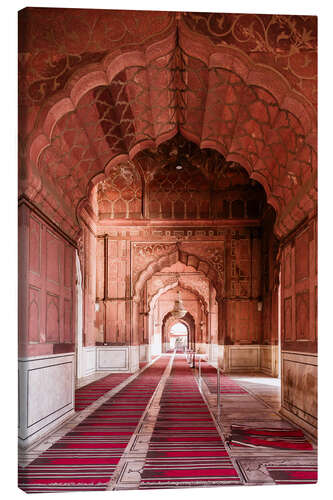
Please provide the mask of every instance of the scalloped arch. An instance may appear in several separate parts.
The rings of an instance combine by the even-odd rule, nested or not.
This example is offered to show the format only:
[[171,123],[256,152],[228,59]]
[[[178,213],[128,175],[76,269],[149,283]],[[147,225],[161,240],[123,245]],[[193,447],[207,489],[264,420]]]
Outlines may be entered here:
[[[277,211],[276,234],[281,235],[289,231],[315,207],[316,158],[316,114],[312,106],[302,97],[291,89],[286,79],[273,68],[255,63],[238,49],[227,47],[215,48],[200,44],[200,40],[181,23],[178,46],[174,33],[144,50],[110,53],[101,63],[81,69],[67,83],[66,89],[47,103],[41,113],[35,130],[28,140],[28,160],[30,167],[38,170],[58,186],[67,202],[75,204],[77,217],[95,184],[106,177],[113,166],[134,157],[139,151],[156,146],[175,135],[179,131],[186,138],[197,143],[202,148],[213,148],[222,153],[228,161],[237,161],[246,169],[250,177],[260,182],[264,187],[268,201]],[[178,81],[184,72],[183,82]]]
[[180,278],[174,282],[170,284],[170,283],[159,289],[152,297],[148,305],[148,313],[154,308],[157,301],[161,296],[171,289],[175,288],[178,286],[183,289],[189,291],[195,295],[204,307],[205,314],[207,314],[207,303],[205,299],[199,291],[182,282]]
[[200,257],[196,255],[187,253],[178,248],[178,249],[153,261],[140,273],[134,286],[133,300],[138,303],[140,300],[140,295],[144,285],[155,273],[161,271],[164,267],[169,267],[179,261],[187,265],[189,257],[195,257],[191,261],[191,266],[200,271],[211,281],[216,291],[217,297],[221,293],[222,285],[218,278],[217,273],[211,265]]

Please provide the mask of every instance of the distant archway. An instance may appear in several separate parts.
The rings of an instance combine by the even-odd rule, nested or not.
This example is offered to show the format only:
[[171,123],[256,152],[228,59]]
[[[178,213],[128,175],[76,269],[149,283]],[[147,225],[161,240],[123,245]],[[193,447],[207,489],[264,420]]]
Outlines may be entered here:
[[182,323],[187,328],[188,332],[187,341],[187,346],[185,347],[191,348],[194,346],[195,338],[195,320],[191,313],[187,312],[185,316],[179,320],[173,317],[171,311],[164,316],[162,323],[162,342],[163,350],[166,351],[169,349],[168,335],[173,326],[178,323]]
[[173,324],[169,329],[167,333],[169,340],[170,345],[170,349],[175,349],[184,351],[187,346],[188,348],[188,328],[185,322],[178,320],[178,322]]

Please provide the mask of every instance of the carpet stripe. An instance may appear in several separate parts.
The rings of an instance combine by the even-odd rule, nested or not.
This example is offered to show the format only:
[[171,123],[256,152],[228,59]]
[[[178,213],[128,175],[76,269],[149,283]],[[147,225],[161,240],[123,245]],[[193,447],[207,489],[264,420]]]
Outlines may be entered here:
[[169,361],[169,357],[165,356],[157,361],[143,372],[132,382],[121,390],[118,394],[111,398],[53,445],[25,468],[19,467],[19,487],[27,493],[66,491],[72,490],[79,491],[90,491],[105,490],[144,411],[159,382],[162,375]]
[[[205,361],[201,361],[201,375],[205,382],[209,390],[213,394],[217,394],[217,370]],[[229,377],[225,375],[221,375],[220,380],[220,390],[221,394],[248,394],[248,392],[240,386],[234,381]]]
[[166,383],[160,402],[160,410],[150,442],[140,482],[139,489],[166,488],[237,484],[241,483],[239,476],[230,459],[208,409],[201,395],[191,370],[185,360],[185,356],[179,355],[175,358],[170,376]]

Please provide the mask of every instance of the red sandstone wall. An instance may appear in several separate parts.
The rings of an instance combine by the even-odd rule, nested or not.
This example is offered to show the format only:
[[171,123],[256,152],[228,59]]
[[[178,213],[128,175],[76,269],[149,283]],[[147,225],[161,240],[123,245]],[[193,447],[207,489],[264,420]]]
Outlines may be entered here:
[[259,312],[257,304],[261,296],[261,243],[259,231],[255,229],[251,230],[244,229],[237,231],[233,231],[230,233],[226,243],[226,263],[225,294],[226,302],[221,312],[225,319],[221,318],[219,321],[225,322],[225,333],[224,344],[249,344],[261,342],[262,328],[262,312]]
[[84,305],[83,340],[83,345],[88,346],[95,345],[96,334],[95,311],[96,289],[96,239],[93,233],[84,225],[83,230],[84,259],[83,272]]
[[[181,250],[185,252],[186,265],[195,265],[198,256],[204,262],[208,261],[219,282],[220,293],[226,299],[220,320],[223,325],[223,334],[220,338],[220,343],[239,344],[261,343],[262,330],[262,312],[258,312],[257,303],[261,296],[261,236],[257,228],[244,228],[222,230],[220,241],[193,241],[189,239],[181,243]],[[126,233],[122,239],[118,230],[117,240],[106,236],[97,238],[96,281],[96,296],[101,305],[100,312],[90,318],[86,315],[86,324],[94,332],[91,342],[105,342],[117,344],[130,343],[131,327],[130,307],[131,283],[133,288],[142,272],[162,255],[177,251],[175,243],[171,241],[160,243],[133,243]],[[147,307],[143,302],[138,305],[139,314],[135,328],[138,343],[145,343],[144,313]],[[91,311],[93,300],[92,296],[87,306]],[[218,322],[213,317],[212,332]],[[197,336],[198,342],[202,335],[198,328]],[[90,245],[89,255],[93,252]]]
[[282,340],[281,373],[282,385],[281,412],[316,436],[317,430],[317,292],[317,219],[312,219],[302,226],[283,243],[281,259],[281,334]]
[[282,350],[317,353],[317,224],[315,219],[302,226],[284,245],[281,258],[281,320]]
[[75,343],[75,248],[64,236],[24,203],[19,206],[19,356],[31,356],[74,351]]
[[273,233],[275,215],[272,209],[268,209],[264,217],[263,224],[262,247],[262,300],[263,304],[262,317],[262,344],[278,344],[278,289],[279,271],[278,264],[276,260],[277,256],[278,244],[277,240]]
[[[129,256],[129,243],[125,240],[113,240],[106,238],[97,238],[97,256],[95,262],[97,268],[96,275],[96,293],[97,301],[101,301],[101,306],[100,311],[96,317],[96,341],[117,344],[130,344],[130,310],[129,287],[130,283]],[[142,335],[142,324],[139,331]]]

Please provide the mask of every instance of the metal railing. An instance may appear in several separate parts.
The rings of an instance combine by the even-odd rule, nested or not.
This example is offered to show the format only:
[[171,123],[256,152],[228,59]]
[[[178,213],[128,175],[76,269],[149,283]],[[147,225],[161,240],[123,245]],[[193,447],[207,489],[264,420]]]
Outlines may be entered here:
[[[218,367],[216,367],[217,373],[217,417],[220,418],[222,410],[221,403],[221,372],[222,370]],[[198,367],[198,377],[199,385],[201,388],[202,374],[202,370],[201,366],[202,358],[203,357],[199,356]]]
[[194,368],[195,366],[195,351],[190,349],[186,348],[185,352],[186,360],[191,367]]
[[221,385],[220,374],[220,370],[217,366],[217,415],[219,419],[221,415]]

